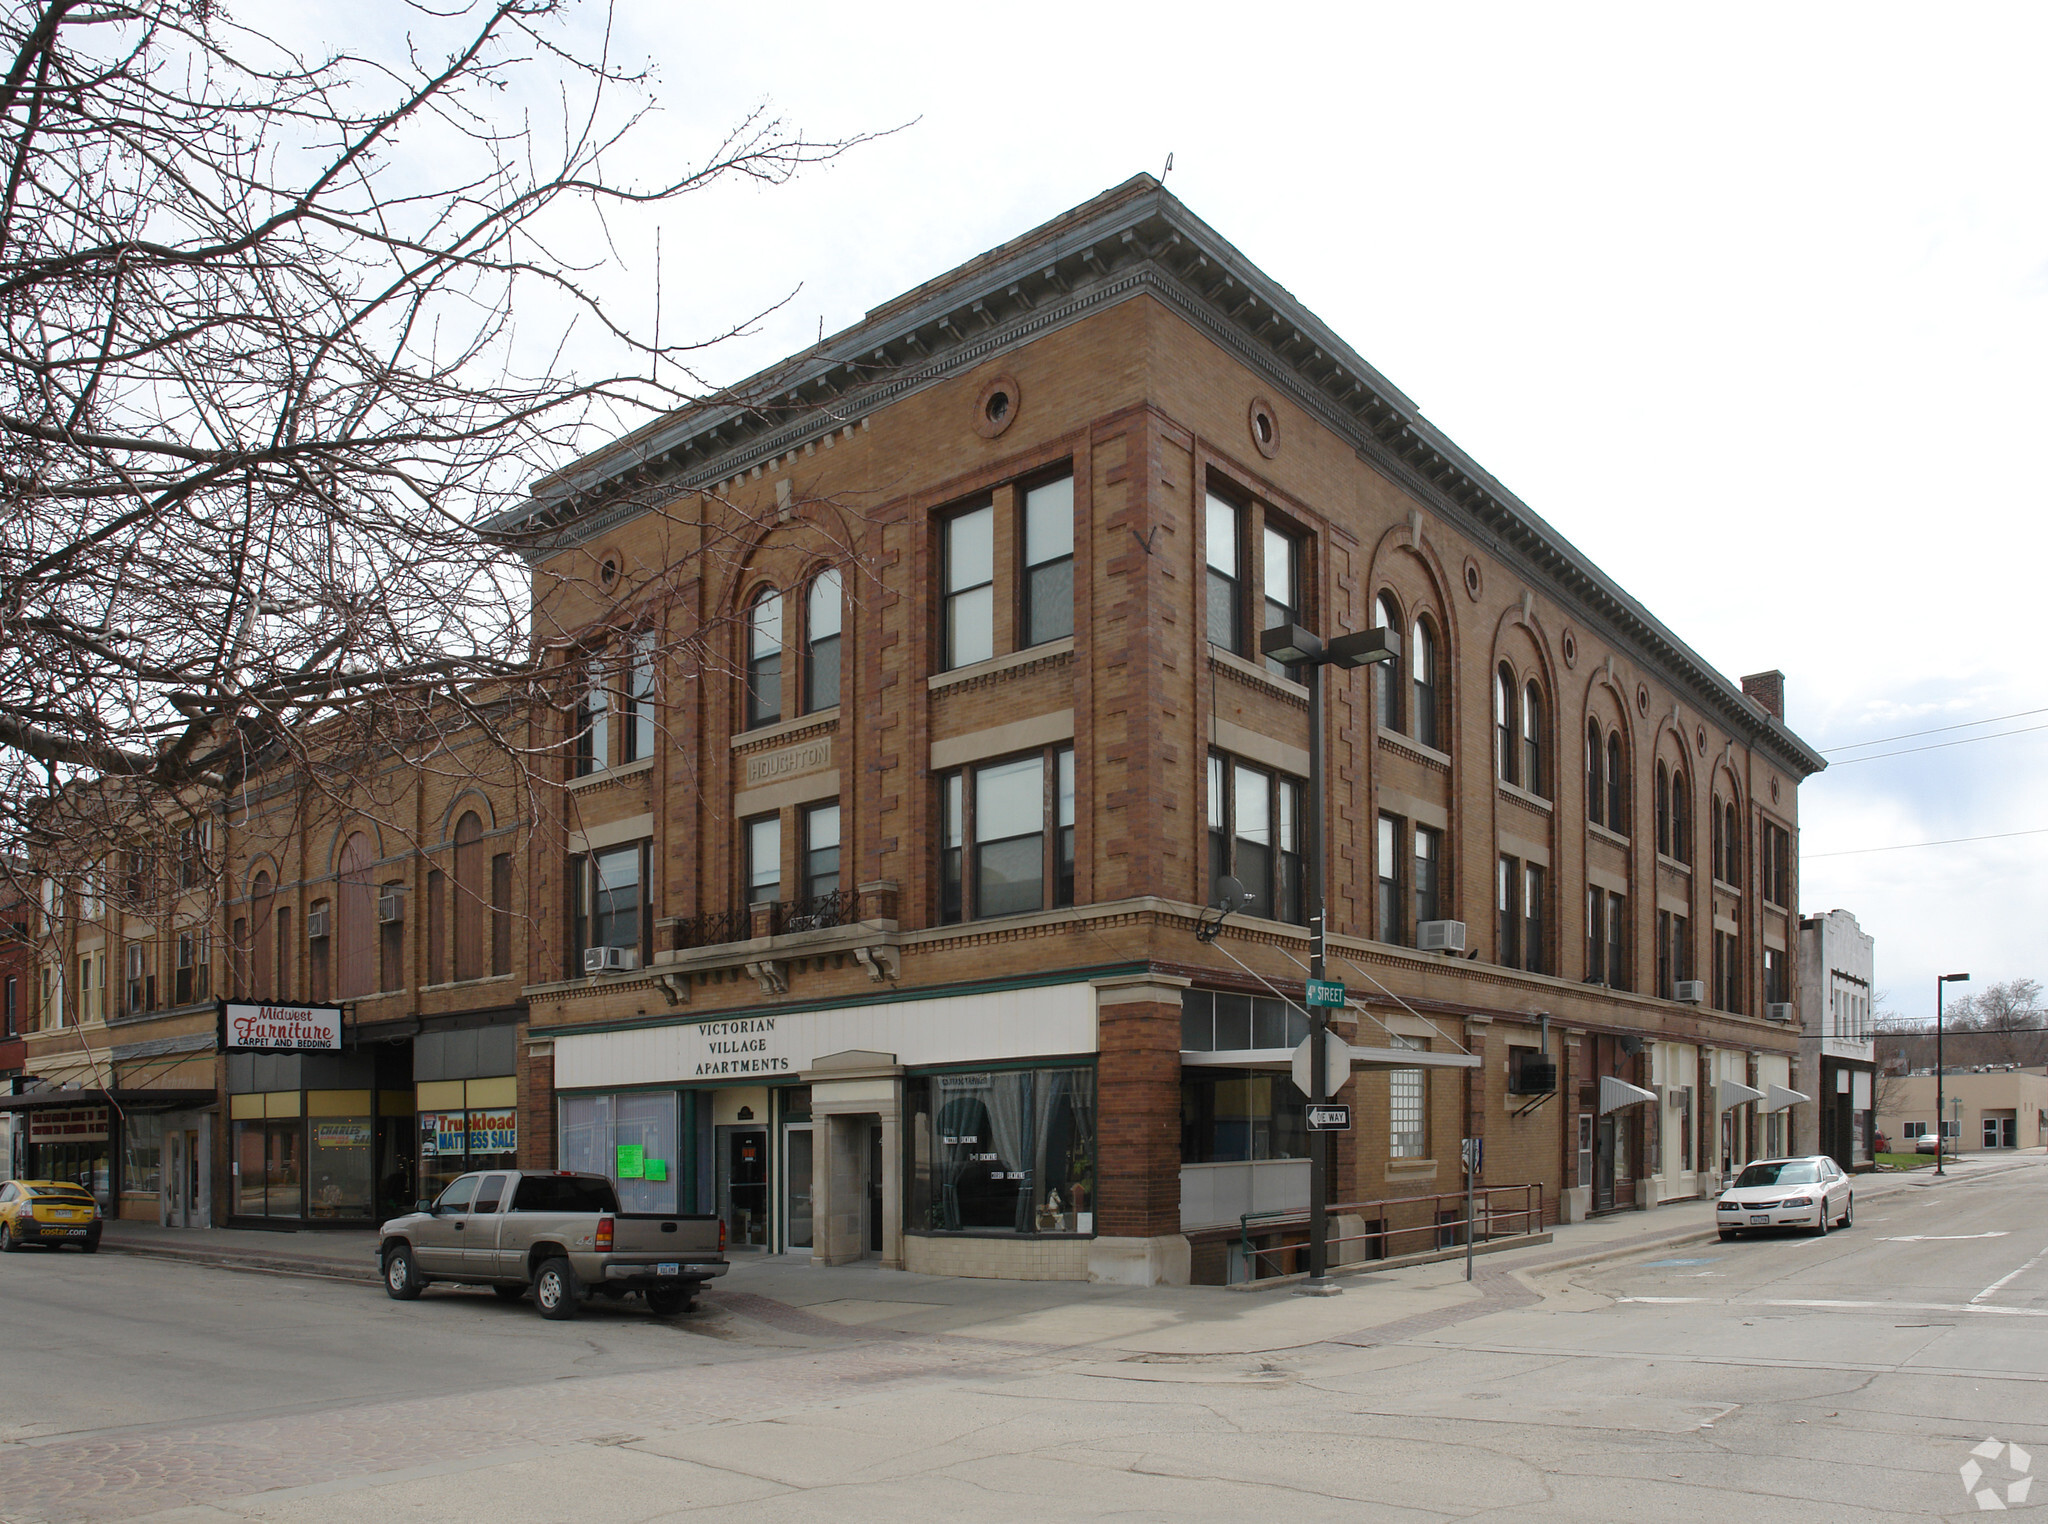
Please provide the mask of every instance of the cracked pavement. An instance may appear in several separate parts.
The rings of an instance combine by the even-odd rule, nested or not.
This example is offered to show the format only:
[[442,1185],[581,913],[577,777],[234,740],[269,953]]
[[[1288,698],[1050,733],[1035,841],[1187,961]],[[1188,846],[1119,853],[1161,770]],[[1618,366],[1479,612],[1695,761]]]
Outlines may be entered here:
[[1566,1243],[1483,1259],[1469,1287],[1455,1263],[1349,1278],[1344,1296],[946,1281],[856,1267],[743,1263],[687,1317],[659,1323],[630,1302],[555,1325],[484,1293],[440,1289],[404,1305],[365,1285],[115,1255],[19,1254],[0,1263],[10,1313],[0,1368],[0,1516],[9,1521],[613,1520],[976,1517],[1186,1519],[1275,1511],[1312,1519],[1877,1519],[1975,1516],[1960,1470],[1991,1436],[2048,1457],[2048,1168],[2030,1167],[1927,1189],[1898,1179],[1868,1184],[1849,1233],[1658,1246],[1588,1264]]

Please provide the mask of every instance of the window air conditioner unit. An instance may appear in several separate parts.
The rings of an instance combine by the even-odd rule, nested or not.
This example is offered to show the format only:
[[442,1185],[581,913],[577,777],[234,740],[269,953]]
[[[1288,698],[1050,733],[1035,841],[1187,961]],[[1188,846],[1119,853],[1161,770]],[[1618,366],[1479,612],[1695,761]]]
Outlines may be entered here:
[[327,937],[330,931],[329,922],[330,911],[326,906],[318,906],[309,910],[306,919],[307,936],[311,939],[319,939]]
[[1794,1019],[1793,1003],[1788,1002],[1771,1002],[1766,1004],[1765,1011],[1767,1019],[1777,1022],[1788,1023]]
[[388,924],[402,922],[404,918],[404,893],[402,888],[395,886],[386,886],[380,890],[378,901],[378,918],[381,923]]
[[1417,926],[1418,950],[1461,952],[1466,951],[1466,925],[1462,921],[1450,920],[1421,921]]
[[587,974],[595,974],[636,970],[639,965],[639,955],[637,949],[613,947],[589,947],[584,952],[584,969]]
[[1706,981],[1696,980],[1675,981],[1672,998],[1677,1002],[1697,1005],[1703,1004],[1706,998]]
[[1509,1093],[1515,1095],[1546,1095],[1555,1092],[1557,1085],[1557,1065],[1553,1059],[1537,1057],[1524,1059],[1510,1078]]

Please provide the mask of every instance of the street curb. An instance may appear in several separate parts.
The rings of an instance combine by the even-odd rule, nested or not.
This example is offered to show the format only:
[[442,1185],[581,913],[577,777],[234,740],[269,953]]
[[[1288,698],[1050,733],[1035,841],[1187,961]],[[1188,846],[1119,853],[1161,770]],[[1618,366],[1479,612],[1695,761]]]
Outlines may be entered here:
[[381,1285],[381,1278],[374,1269],[333,1262],[224,1254],[217,1251],[173,1249],[151,1245],[122,1244],[109,1239],[102,1239],[102,1251],[216,1268],[308,1277]]

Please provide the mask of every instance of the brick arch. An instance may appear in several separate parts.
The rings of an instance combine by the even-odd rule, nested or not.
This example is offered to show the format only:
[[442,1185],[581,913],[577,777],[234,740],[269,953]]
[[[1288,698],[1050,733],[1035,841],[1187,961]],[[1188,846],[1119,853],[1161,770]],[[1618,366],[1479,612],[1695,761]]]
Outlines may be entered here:
[[467,787],[459,791],[443,813],[441,835],[442,842],[452,841],[457,822],[466,810],[478,813],[484,832],[488,833],[496,829],[495,809],[489,797],[482,789]]
[[343,837],[335,856],[336,883],[333,908],[334,926],[332,935],[337,995],[344,1000],[374,994],[377,981],[376,888],[372,872],[377,856],[371,831],[358,826]]
[[[1609,675],[1604,666],[1595,670],[1581,689],[1578,732],[1583,747],[1587,725],[1596,721],[1601,725],[1604,749],[1610,736],[1619,738],[1620,776],[1625,780],[1622,804],[1627,819],[1624,833],[1633,837],[1643,818],[1643,802],[1654,789],[1654,778],[1637,772],[1642,753],[1633,721],[1632,707],[1618,679]],[[1615,830],[1611,794],[1602,807],[1602,823]],[[1603,749],[1603,779],[1611,767],[1611,752]]]
[[[1418,537],[1409,522],[1390,527],[1375,545],[1368,560],[1361,625],[1377,623],[1377,601],[1382,588],[1391,590],[1401,613],[1404,651],[1400,669],[1403,681],[1412,684],[1412,630],[1417,618],[1428,618],[1435,641],[1435,675],[1438,749],[1454,753],[1455,719],[1459,700],[1460,630],[1448,580],[1440,557],[1425,537]],[[1412,734],[1413,720],[1410,714],[1407,721]]]

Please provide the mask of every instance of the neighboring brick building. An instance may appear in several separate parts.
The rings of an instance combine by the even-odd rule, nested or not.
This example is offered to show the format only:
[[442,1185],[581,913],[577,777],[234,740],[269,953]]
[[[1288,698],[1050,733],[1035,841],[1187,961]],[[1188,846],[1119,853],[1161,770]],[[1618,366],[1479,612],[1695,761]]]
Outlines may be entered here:
[[[1797,785],[1823,762],[1786,729],[1777,673],[1731,685],[1443,436],[1352,350],[1149,177],[1141,177],[903,296],[744,388],[745,401],[679,413],[548,479],[496,532],[528,537],[540,648],[577,704],[556,794],[534,831],[521,1154],[616,1173],[635,1204],[722,1212],[736,1244],[978,1275],[1222,1280],[1245,1213],[1306,1200],[1302,1115],[1285,1066],[1302,1026],[1305,689],[1256,655],[1259,629],[1288,618],[1326,634],[1392,623],[1409,643],[1399,672],[1329,672],[1325,697],[1332,972],[1354,996],[1340,1032],[1381,1057],[1346,1086],[1356,1119],[1334,1152],[1335,1196],[1350,1217],[1434,1232],[1441,1203],[1368,1204],[1460,1192],[1459,1138],[1483,1136],[1488,1186],[1535,1185],[1552,1218],[1695,1195],[1768,1142],[1796,1076],[1797,1027],[1764,1014],[1795,999]],[[1225,872],[1256,896],[1209,947],[1192,933]],[[1469,956],[1415,950],[1420,923],[1462,922]]]

